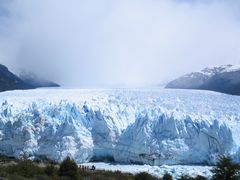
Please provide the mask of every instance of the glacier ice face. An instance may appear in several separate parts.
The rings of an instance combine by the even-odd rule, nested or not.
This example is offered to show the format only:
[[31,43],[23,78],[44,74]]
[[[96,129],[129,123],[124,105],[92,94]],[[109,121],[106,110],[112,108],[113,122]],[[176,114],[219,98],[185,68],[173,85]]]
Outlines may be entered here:
[[119,142],[116,148],[115,155],[117,161],[124,159],[130,162],[144,163],[153,165],[168,164],[168,165],[175,164],[211,164],[213,161],[212,156],[219,154],[224,154],[230,151],[233,144],[231,132],[225,124],[219,125],[218,121],[214,121],[211,125],[205,122],[194,122],[191,118],[187,117],[180,121],[174,118],[174,116],[168,117],[164,115],[156,115],[152,116],[146,115],[147,116],[137,118],[135,123],[128,128],[119,140]]
[[231,154],[236,161],[240,161],[240,140],[239,135],[240,121],[240,97],[205,91],[180,90],[138,89],[75,90],[63,89],[39,89],[35,90],[13,91],[0,93],[0,154],[18,157],[25,155],[32,157],[47,157],[59,161],[68,155],[72,157],[79,163],[110,158],[118,162],[133,163],[140,163],[153,165],[194,164],[210,164],[214,163],[218,154]]

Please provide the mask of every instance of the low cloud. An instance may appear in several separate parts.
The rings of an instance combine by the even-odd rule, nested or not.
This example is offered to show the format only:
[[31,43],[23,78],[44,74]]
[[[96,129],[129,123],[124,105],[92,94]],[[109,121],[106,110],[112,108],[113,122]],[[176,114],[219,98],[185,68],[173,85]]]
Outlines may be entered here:
[[226,64],[240,64],[240,21],[238,12],[240,5],[235,1],[161,0],[90,0],[86,1],[80,0],[18,0],[2,1],[0,7],[0,62],[7,65],[15,72],[26,69],[42,76],[56,81],[65,86],[85,87],[114,86],[140,86],[156,84],[169,80],[186,72],[198,70],[205,67]]

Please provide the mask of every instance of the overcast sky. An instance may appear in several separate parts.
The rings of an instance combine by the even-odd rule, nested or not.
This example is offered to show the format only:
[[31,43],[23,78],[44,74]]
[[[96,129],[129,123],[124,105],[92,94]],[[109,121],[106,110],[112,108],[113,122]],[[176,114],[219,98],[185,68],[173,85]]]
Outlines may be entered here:
[[85,87],[116,86],[142,86],[165,82],[185,73],[202,69],[207,66],[215,66],[225,64],[240,64],[240,2],[236,0],[0,0],[0,62],[6,65],[13,71],[17,73],[22,69],[32,71],[41,76],[55,81],[64,86]]

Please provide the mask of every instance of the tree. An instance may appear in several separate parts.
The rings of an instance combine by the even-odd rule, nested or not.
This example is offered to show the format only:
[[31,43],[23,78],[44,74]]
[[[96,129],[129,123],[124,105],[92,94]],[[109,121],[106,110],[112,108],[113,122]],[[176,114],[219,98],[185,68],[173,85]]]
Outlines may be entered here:
[[57,174],[57,168],[53,167],[55,166],[53,165],[49,164],[51,165],[47,165],[44,169],[45,174],[49,176],[54,176],[52,175]]
[[239,177],[240,168],[239,164],[233,162],[231,158],[232,157],[221,155],[223,156],[219,156],[218,161],[215,167],[211,170],[213,174],[212,179],[215,180],[235,180],[239,178],[240,176]]
[[207,180],[207,178],[203,176],[199,175],[195,176],[197,177],[192,177],[188,175],[181,175],[181,176],[176,179],[179,180]]
[[75,161],[68,156],[67,156],[60,165],[59,171],[59,175],[62,177],[70,177],[72,179],[77,179],[78,175],[78,167]]
[[141,172],[141,173],[136,174],[134,179],[137,180],[155,180],[156,178],[149,174],[145,172]]
[[196,180],[207,180],[207,178],[203,176],[199,175],[198,175],[193,179]]
[[162,179],[165,180],[172,180],[173,179],[171,175],[168,173],[166,173],[164,174]]

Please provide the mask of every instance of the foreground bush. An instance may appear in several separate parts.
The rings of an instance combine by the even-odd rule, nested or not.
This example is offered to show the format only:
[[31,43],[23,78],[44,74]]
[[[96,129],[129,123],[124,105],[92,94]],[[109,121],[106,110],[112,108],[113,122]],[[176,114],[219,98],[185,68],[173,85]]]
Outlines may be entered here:
[[208,180],[206,177],[202,176],[199,175],[195,177],[191,177],[187,175],[183,175],[179,177],[178,180]]
[[[6,157],[2,157],[0,168],[0,179],[19,180],[33,179],[36,180],[49,180],[47,179],[62,180],[83,179],[88,180],[92,179],[103,180],[153,180],[157,179],[157,178],[145,172],[139,173],[134,175],[127,173],[123,173],[119,171],[114,172],[110,171],[98,170],[91,170],[91,167],[86,169],[82,168],[78,168],[77,164],[70,157],[66,157],[61,164],[54,165],[47,163],[41,163],[41,164],[27,160],[15,160],[11,158]],[[240,179],[240,164],[234,163],[230,157],[220,156],[217,163],[216,167],[212,168],[213,175],[212,180],[233,180]],[[199,175],[195,177],[191,177],[187,175],[183,175],[177,178],[180,180],[207,180],[207,178]],[[170,174],[166,173],[161,179],[166,180],[171,180],[173,179]]]
[[193,178],[188,175],[181,175],[181,176],[176,179],[179,180],[193,180],[190,178]]
[[46,175],[51,177],[57,174],[58,170],[55,166],[51,164],[52,165],[48,165],[44,168],[44,172]]
[[72,179],[77,179],[78,177],[78,167],[75,161],[69,157],[66,157],[60,165],[59,171],[59,175],[62,177],[68,177]]
[[[135,176],[131,174],[127,173],[123,173],[119,171],[113,172],[114,171],[94,170],[87,169],[87,170],[77,167],[75,162],[69,158],[65,158],[61,165],[54,165],[51,163],[44,163],[40,164],[29,160],[20,160],[10,159],[4,157],[6,163],[2,164],[0,162],[0,179],[13,180],[25,180],[29,179],[34,180],[68,180],[77,179],[81,180],[82,179],[89,180],[93,179],[102,180],[134,180]],[[73,166],[74,171],[68,168]],[[76,167],[78,168],[76,172]],[[60,176],[61,173],[61,178]]]
[[15,165],[11,165],[7,167],[6,168],[6,172],[9,174],[14,174],[27,178],[31,178],[35,176],[36,175],[43,174],[43,172],[42,168],[40,168],[35,164],[31,161],[29,160],[21,160],[20,162]]
[[232,161],[231,157],[225,156],[219,156],[218,161],[216,165],[217,166],[212,169],[213,176],[212,177],[213,180],[235,180],[240,179],[240,165]]
[[153,176],[145,172],[142,172],[135,175],[135,180],[155,180],[158,179]]
[[173,180],[172,176],[168,173],[165,173],[162,179],[165,180]]
[[195,180],[208,180],[206,177],[198,175],[198,176],[193,179]]

